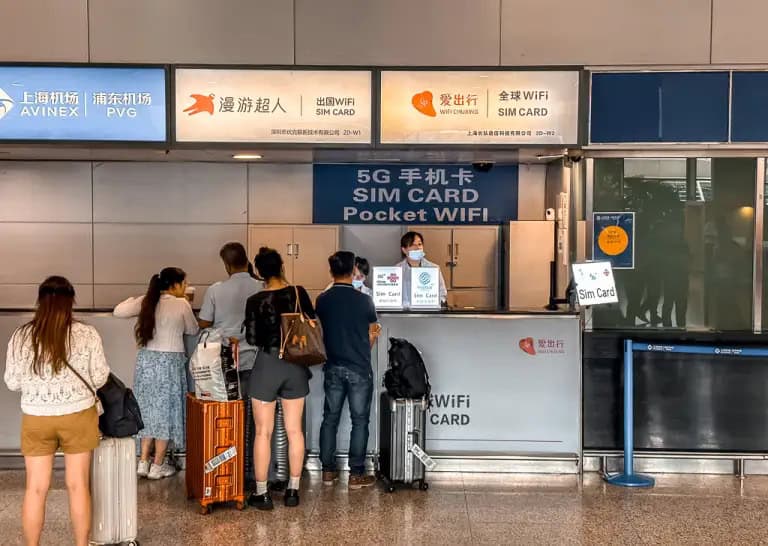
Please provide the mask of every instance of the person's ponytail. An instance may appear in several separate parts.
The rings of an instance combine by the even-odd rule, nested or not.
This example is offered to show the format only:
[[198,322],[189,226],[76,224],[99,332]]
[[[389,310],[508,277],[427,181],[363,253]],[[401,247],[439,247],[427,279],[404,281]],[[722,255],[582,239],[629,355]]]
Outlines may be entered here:
[[146,347],[149,342],[153,339],[156,322],[155,312],[161,295],[162,290],[168,287],[163,288],[163,282],[160,275],[154,274],[150,280],[147,292],[142,302],[141,308],[135,328],[135,337],[137,342],[140,347]]

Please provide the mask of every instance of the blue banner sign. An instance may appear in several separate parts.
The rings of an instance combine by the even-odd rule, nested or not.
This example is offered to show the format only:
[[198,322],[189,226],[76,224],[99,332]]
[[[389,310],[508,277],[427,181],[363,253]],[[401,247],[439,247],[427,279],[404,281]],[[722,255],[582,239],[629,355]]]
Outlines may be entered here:
[[593,260],[598,261],[610,261],[612,268],[617,269],[634,269],[635,217],[635,212],[601,212],[593,214]]
[[166,104],[166,77],[164,68],[98,67],[0,66],[0,141],[96,141],[163,142],[167,141]]
[[518,210],[518,167],[513,165],[497,166],[487,172],[481,172],[468,165],[422,164],[315,164],[314,168],[313,219],[315,223],[350,224],[451,224],[455,225],[498,224],[516,219]]
[[671,353],[703,355],[728,356],[761,357],[768,357],[768,348],[764,347],[730,347],[708,346],[678,345],[673,345],[658,343],[632,342],[632,350],[636,352]]

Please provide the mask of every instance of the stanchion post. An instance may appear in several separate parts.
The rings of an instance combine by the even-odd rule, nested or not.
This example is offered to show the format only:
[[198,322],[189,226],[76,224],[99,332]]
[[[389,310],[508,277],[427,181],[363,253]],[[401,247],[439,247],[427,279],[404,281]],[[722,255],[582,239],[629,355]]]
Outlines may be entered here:
[[633,380],[633,362],[634,346],[632,340],[626,339],[624,343],[624,457],[624,471],[620,474],[605,476],[606,481],[613,485],[628,487],[650,487],[654,485],[654,478],[634,473],[634,462],[633,455],[634,447]]

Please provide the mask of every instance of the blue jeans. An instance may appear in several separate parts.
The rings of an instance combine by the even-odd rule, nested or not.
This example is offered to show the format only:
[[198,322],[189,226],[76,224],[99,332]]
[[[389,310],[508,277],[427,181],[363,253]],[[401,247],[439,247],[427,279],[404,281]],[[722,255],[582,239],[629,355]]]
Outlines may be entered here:
[[348,399],[352,426],[349,453],[349,464],[352,474],[361,475],[365,474],[365,459],[369,434],[369,423],[373,385],[372,372],[366,377],[345,367],[339,366],[331,366],[326,369],[324,379],[324,389],[325,393],[324,414],[320,432],[320,457],[324,471],[336,471],[336,444],[338,427],[345,399]]

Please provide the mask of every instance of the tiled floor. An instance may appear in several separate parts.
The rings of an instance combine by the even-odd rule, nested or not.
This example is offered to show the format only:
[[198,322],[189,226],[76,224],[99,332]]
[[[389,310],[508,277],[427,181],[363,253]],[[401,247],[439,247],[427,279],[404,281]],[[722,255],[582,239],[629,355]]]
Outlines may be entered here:
[[[139,513],[140,539],[142,546],[193,544],[207,545],[302,544],[434,544],[444,546],[460,544],[697,544],[768,544],[768,477],[749,477],[743,482],[729,476],[657,476],[657,486],[649,490],[627,490],[607,486],[594,474],[585,476],[583,484],[575,476],[492,475],[484,474],[438,474],[431,476],[429,492],[402,490],[390,495],[379,488],[349,492],[343,483],[333,488],[323,486],[316,475],[303,479],[301,507],[289,510],[278,503],[273,513],[261,513],[251,509],[241,513],[228,505],[214,510],[210,516],[200,516],[194,504],[185,499],[182,476],[161,482],[141,481]],[[0,471],[0,545],[21,544],[19,514],[24,482],[23,471]],[[43,539],[45,545],[71,545],[63,479],[59,473],[49,499],[46,527]]]

